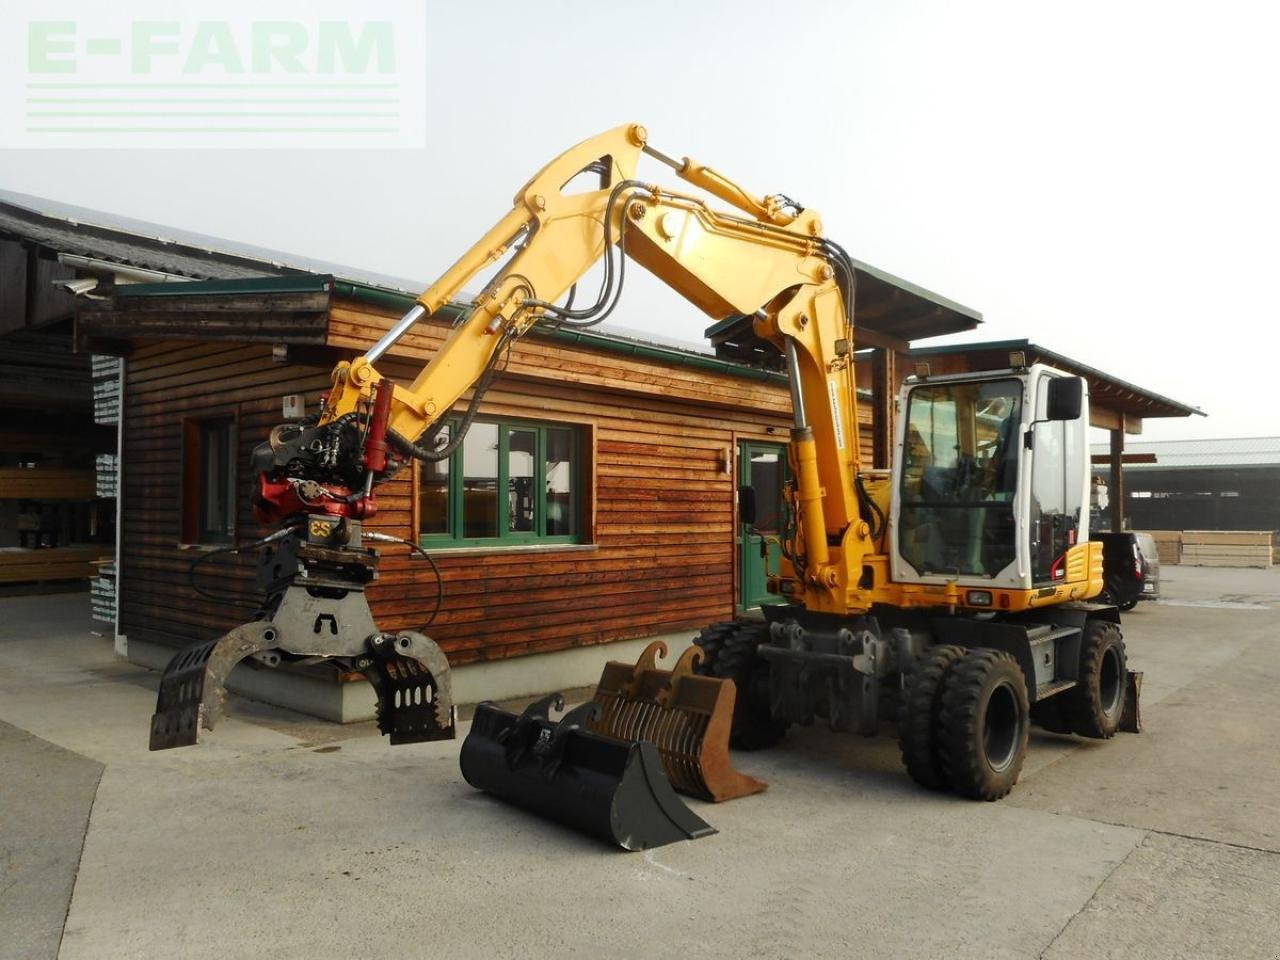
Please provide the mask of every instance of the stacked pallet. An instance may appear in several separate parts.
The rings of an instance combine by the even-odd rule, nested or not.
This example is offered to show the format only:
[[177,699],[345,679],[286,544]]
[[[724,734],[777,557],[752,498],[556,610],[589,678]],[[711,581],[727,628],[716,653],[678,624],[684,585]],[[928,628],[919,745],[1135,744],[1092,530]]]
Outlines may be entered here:
[[1159,562],[1163,565],[1182,563],[1183,531],[1169,531],[1153,530],[1144,532],[1151,536],[1156,544]]
[[1270,568],[1273,563],[1273,531],[1184,531],[1182,541],[1182,563],[1186,565],[1229,567],[1249,567]]
[[89,500],[94,498],[96,491],[95,471],[90,469],[52,468],[27,468],[5,467],[0,469],[0,499],[59,500]]
[[94,561],[110,558],[111,547],[95,545],[36,549],[0,548],[0,583],[7,583],[86,579],[97,573]]

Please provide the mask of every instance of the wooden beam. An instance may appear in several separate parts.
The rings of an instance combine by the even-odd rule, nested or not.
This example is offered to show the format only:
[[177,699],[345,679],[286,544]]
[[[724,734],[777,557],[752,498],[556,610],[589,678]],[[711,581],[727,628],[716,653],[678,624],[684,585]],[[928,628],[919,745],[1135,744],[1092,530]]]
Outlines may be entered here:
[[[1156,454],[1152,453],[1131,453],[1122,455],[1122,464],[1153,464],[1157,462]],[[1111,454],[1094,454],[1092,457],[1092,463],[1096,465],[1105,465],[1111,462]]]
[[323,345],[327,341],[329,292],[325,291],[266,294],[215,294],[164,297],[118,296],[108,303],[81,306],[77,314],[77,339],[129,340],[138,338],[215,340],[239,342],[274,342]]
[[863,327],[857,326],[855,317],[854,342],[856,349],[878,348],[895,352],[906,353],[910,348],[909,343],[889,335]]
[[1112,532],[1121,532],[1123,528],[1125,495],[1123,466],[1124,432],[1123,415],[1121,415],[1120,429],[1112,429],[1110,433],[1110,462],[1109,509]]
[[896,362],[896,351],[877,348],[873,351],[871,368],[872,390],[872,443],[873,459],[872,466],[877,469],[886,469],[891,466],[893,445],[893,424],[892,417],[894,392],[897,385]]

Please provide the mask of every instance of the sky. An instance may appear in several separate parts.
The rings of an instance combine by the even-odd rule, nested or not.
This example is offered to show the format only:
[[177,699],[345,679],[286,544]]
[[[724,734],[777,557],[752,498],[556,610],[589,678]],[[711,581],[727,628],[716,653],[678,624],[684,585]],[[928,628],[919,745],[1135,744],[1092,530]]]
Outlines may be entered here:
[[[630,120],[646,124],[654,147],[712,165],[758,193],[783,192],[820,211],[827,229],[853,256],[983,312],[983,326],[954,340],[1025,338],[1210,413],[1210,417],[1146,422],[1144,440],[1280,434],[1269,363],[1280,313],[1270,296],[1280,245],[1279,7],[1268,3],[1028,2],[668,2],[430,2],[426,4],[426,150],[0,150],[0,187],[379,272],[431,281],[507,210],[516,188],[553,155],[588,136]],[[668,337],[696,340],[706,325],[703,315],[638,269],[612,322]],[[644,175],[666,182],[672,175],[655,164]]]

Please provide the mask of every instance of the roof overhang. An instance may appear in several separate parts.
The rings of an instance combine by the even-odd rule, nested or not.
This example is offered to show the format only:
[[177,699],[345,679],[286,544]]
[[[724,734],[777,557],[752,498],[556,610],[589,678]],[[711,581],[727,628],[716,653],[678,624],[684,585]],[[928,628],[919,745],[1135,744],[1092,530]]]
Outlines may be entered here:
[[[854,339],[856,348],[881,347],[901,352],[907,352],[911,341],[973,330],[982,322],[982,313],[854,259],[856,278],[854,314]],[[781,359],[776,347],[754,335],[752,317],[730,317],[708,328],[705,333],[720,357],[772,368],[780,366]]]
[[1184,417],[1193,415],[1206,416],[1205,412],[1197,407],[1169,398],[1106,373],[1082,362],[1050,350],[1025,339],[915,348],[909,351],[910,359],[953,358],[962,362],[965,370],[1003,369],[1010,366],[1009,353],[1023,352],[1026,364],[1042,363],[1085,378],[1089,385],[1092,425],[1106,429],[1119,429],[1129,433],[1141,433],[1142,419]]

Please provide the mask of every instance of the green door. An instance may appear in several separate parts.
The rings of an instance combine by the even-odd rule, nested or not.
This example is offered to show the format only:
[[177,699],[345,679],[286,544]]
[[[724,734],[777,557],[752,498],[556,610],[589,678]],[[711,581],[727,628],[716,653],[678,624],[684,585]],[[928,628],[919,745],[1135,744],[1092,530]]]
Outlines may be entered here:
[[[743,609],[755,608],[764,603],[783,602],[784,598],[767,592],[765,559],[761,555],[762,539],[779,534],[783,513],[782,489],[789,474],[785,445],[743,441],[739,450],[739,484],[754,487],[756,504],[756,522],[753,529],[739,524],[740,584],[741,605]],[[779,549],[776,542],[769,545],[768,568],[777,571]]]

